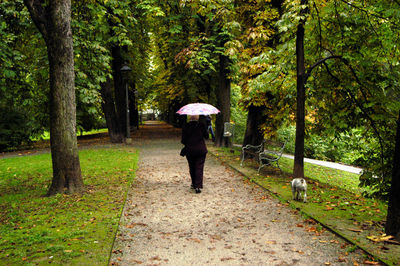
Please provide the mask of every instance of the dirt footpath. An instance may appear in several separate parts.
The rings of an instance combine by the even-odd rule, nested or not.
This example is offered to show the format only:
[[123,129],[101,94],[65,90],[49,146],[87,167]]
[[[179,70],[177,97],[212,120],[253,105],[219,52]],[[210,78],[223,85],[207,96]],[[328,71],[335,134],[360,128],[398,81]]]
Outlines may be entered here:
[[204,188],[200,194],[196,194],[190,188],[190,180],[186,158],[180,157],[179,152],[181,145],[176,134],[166,134],[174,131],[170,128],[160,127],[154,124],[144,129],[133,144],[140,149],[140,160],[136,180],[132,186],[122,215],[120,227],[113,249],[111,264],[118,265],[131,265],[135,264],[152,265],[358,265],[367,259],[359,250],[346,254],[351,246],[329,232],[325,231],[319,226],[301,216],[266,193],[262,189],[247,181],[242,176],[222,165],[211,156],[207,156],[204,174]]

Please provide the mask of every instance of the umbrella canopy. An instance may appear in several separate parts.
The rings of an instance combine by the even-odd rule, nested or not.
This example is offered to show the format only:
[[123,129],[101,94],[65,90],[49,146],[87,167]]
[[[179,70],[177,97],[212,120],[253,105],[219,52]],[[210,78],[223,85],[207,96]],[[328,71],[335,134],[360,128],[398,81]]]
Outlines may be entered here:
[[203,103],[190,103],[192,104],[188,104],[180,108],[176,113],[180,114],[181,115],[205,115],[216,114],[220,112],[217,108],[209,104]]

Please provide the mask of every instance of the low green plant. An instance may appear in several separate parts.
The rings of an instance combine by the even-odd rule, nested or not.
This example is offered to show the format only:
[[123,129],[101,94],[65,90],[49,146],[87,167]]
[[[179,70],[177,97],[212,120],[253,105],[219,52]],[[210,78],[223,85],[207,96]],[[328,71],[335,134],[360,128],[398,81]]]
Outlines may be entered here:
[[125,148],[111,148],[109,149],[93,149],[83,150],[79,153],[83,177],[85,185],[85,193],[81,195],[69,195],[61,194],[51,197],[44,197],[51,180],[52,171],[50,154],[0,159],[0,260],[4,265],[37,264],[44,264],[53,263],[57,265],[66,264],[97,265],[107,263],[114,237],[116,233],[127,190],[134,178],[138,155],[136,150]]
[[29,138],[35,130],[35,128],[33,120],[29,118],[28,114],[21,109],[16,108],[8,106],[0,105],[0,151],[5,151],[13,149],[20,145],[29,143]]

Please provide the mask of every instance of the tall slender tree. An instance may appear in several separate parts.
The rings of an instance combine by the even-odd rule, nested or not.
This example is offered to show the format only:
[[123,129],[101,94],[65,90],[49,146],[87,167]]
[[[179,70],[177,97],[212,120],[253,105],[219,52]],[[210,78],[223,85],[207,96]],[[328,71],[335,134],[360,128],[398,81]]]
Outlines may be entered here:
[[296,133],[295,146],[294,165],[293,176],[296,178],[304,178],[304,147],[305,125],[305,70],[304,47],[304,33],[305,15],[307,11],[308,0],[301,0],[300,6],[304,7],[300,10],[300,16],[302,16],[297,27],[296,40],[296,49],[297,71],[297,95],[296,118]]
[[48,55],[50,79],[50,134],[53,174],[52,183],[48,191],[48,195],[64,192],[65,188],[68,193],[82,192],[84,187],[82,178],[77,145],[76,128],[76,118],[74,59],[73,42],[71,28],[71,0],[55,0],[51,1],[31,0],[24,0],[33,21],[45,40]]
[[400,110],[397,124],[396,142],[393,163],[394,161],[392,176],[391,188],[389,196],[388,208],[387,221],[385,226],[385,230],[386,234],[395,236],[400,242],[400,195],[399,190],[400,192]]

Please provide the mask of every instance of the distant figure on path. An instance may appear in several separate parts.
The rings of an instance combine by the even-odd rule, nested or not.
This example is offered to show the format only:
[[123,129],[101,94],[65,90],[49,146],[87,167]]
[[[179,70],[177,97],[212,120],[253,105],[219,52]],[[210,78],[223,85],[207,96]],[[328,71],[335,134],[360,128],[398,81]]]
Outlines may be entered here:
[[199,115],[194,115],[189,117],[189,122],[183,127],[182,132],[182,136],[181,143],[185,145],[186,151],[186,156],[189,166],[189,170],[191,178],[192,184],[191,188],[194,188],[196,193],[201,193],[201,189],[203,188],[203,175],[204,165],[206,157],[207,151],[205,140],[209,138],[209,134],[205,125],[199,122]]
[[211,117],[210,115],[206,115],[206,123],[208,132],[210,133],[212,137],[212,141],[215,142],[215,135],[213,130]]

